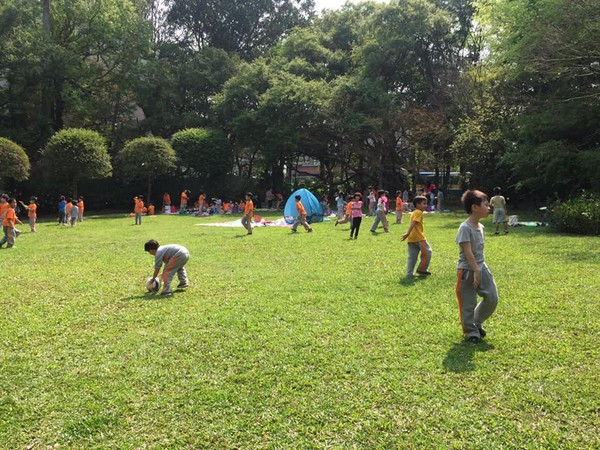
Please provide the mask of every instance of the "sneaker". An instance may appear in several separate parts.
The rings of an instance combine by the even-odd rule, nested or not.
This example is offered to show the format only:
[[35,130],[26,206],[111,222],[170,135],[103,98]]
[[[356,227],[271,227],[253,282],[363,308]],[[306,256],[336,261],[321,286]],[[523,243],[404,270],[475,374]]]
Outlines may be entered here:
[[311,232],[313,232],[313,230],[314,229],[310,228],[306,231],[310,233]]
[[479,333],[480,333],[480,337],[483,338],[487,335],[486,331],[480,326],[477,326]]
[[160,293],[161,296],[168,297],[172,297],[173,295],[174,294],[170,291],[164,291]]
[[467,337],[467,342],[475,344],[477,344],[481,342],[481,338],[476,336],[472,336],[468,338]]
[[176,287],[179,289],[184,289],[189,287],[189,283],[187,282],[181,282],[183,283],[178,283],[180,284]]
[[336,219],[335,226],[336,227],[337,227],[339,223],[338,219],[337,221]]
[[504,234],[509,234],[509,232],[507,229],[505,232],[504,230]]
[[493,233],[496,235],[497,235],[501,234],[498,232]]
[[296,233],[298,231],[294,229],[291,229],[292,234],[293,233]]
[[424,276],[428,276],[432,275],[432,273],[428,271],[421,271],[417,270],[416,272],[420,275]]

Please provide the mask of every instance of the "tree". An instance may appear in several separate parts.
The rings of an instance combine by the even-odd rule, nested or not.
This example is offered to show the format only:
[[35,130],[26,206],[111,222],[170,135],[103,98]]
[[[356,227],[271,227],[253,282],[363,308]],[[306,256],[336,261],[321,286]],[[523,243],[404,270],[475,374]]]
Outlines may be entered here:
[[242,1],[222,0],[172,0],[168,18],[170,22],[180,28],[180,35],[184,35],[191,48],[197,49],[209,47],[213,47],[237,54],[246,59],[251,59],[261,54],[287,34],[295,27],[307,24],[313,13],[314,0],[246,0]]
[[7,180],[11,180],[19,182],[28,179],[31,167],[29,159],[23,148],[14,142],[8,139],[0,137],[0,161],[3,161],[0,165],[0,187]]
[[174,134],[171,140],[171,143],[178,157],[180,164],[199,178],[211,178],[226,174],[230,171],[233,165],[233,159],[231,149],[228,141],[225,135],[219,130],[199,128],[193,128],[180,131]]
[[121,149],[116,158],[120,169],[126,176],[133,178],[144,178],[147,183],[147,201],[150,201],[152,184],[158,176],[171,173],[177,168],[177,157],[174,150],[168,142],[162,138],[148,137],[142,137],[130,141]]
[[83,179],[93,179],[106,178],[112,176],[112,167],[105,140],[100,134],[92,130],[78,129],[64,129],[53,135],[43,151],[41,163],[47,175],[58,181],[67,180],[74,196],[78,196],[78,180]]

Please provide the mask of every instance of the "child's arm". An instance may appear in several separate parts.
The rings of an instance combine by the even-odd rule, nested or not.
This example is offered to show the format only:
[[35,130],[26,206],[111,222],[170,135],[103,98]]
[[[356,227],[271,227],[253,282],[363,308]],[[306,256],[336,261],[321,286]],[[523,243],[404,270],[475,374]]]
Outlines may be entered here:
[[[15,222],[21,225],[23,225],[23,224],[18,217],[15,217]],[[13,224],[13,229],[14,227],[14,222]]]
[[403,241],[407,239],[413,229],[416,225],[417,222],[415,221],[411,221],[409,227],[404,235],[401,236],[401,241]]
[[160,270],[160,266],[159,268],[155,268],[153,275],[153,279],[154,277],[155,279],[158,277]]
[[20,205],[26,210],[28,210],[29,209],[27,205],[26,205],[21,201],[19,201]]
[[474,278],[473,285],[476,289],[480,283],[481,274],[481,270],[477,264],[476,260],[472,251],[471,244],[468,240],[467,242],[461,242],[460,245],[462,247],[463,251],[471,269],[474,273]]

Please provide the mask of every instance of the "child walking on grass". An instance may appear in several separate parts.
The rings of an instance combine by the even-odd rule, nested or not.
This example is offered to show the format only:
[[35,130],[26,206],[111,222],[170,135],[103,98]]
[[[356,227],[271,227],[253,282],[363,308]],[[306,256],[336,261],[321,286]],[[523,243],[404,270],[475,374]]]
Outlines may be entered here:
[[359,233],[360,227],[362,220],[362,208],[363,204],[362,200],[362,195],[358,192],[354,194],[354,200],[351,204],[351,211],[352,219],[350,235],[350,239],[357,239]]
[[501,187],[494,187],[494,196],[490,199],[489,204],[493,209],[493,222],[495,225],[495,234],[498,235],[500,223],[504,223],[504,233],[508,235],[507,210],[506,201],[505,197],[501,195]]
[[401,238],[402,241],[407,240],[408,245],[407,268],[406,278],[415,276],[413,272],[416,264],[419,253],[421,253],[421,258],[420,263],[417,269],[417,274],[427,276],[432,274],[428,270],[431,258],[432,250],[426,239],[424,234],[423,213],[426,209],[428,205],[428,201],[426,197],[422,196],[416,196],[413,200],[414,210],[411,215],[409,228]]
[[162,275],[163,288],[161,292],[162,296],[172,296],[171,283],[176,272],[179,280],[178,289],[184,289],[189,287],[187,273],[185,267],[190,257],[189,252],[185,247],[175,244],[165,245],[161,246],[156,240],[153,239],[146,242],[143,249],[155,258],[153,278],[157,278],[163,263],[164,267]]
[[242,225],[247,231],[247,235],[252,235],[252,221],[253,217],[254,205],[252,199],[253,194],[251,192],[247,192],[245,198],[244,214],[241,220]]
[[295,233],[297,228],[301,223],[307,232],[311,232],[313,231],[309,224],[308,224],[306,220],[307,214],[305,209],[301,201],[301,195],[297,194],[295,197],[296,203],[296,207],[298,215],[296,218],[291,230],[291,231]]
[[[485,262],[484,253],[484,226],[479,222],[489,214],[488,196],[479,190],[469,190],[464,193],[461,200],[469,217],[459,226],[456,241],[459,246],[459,257],[457,265],[458,272],[456,288],[460,318],[464,336],[470,342],[478,344],[487,333],[482,327],[483,322],[489,318],[496,308],[498,300],[497,288],[494,279]],[[477,301],[478,295],[484,298],[478,305]]]

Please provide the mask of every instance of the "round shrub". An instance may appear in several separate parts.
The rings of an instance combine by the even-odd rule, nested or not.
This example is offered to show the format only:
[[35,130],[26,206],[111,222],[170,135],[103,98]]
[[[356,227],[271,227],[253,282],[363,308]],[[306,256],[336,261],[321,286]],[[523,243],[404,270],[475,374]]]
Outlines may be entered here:
[[16,181],[22,181],[27,179],[31,168],[29,159],[23,148],[14,142],[8,139],[0,137],[0,181],[8,179]]

